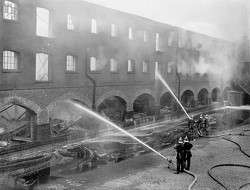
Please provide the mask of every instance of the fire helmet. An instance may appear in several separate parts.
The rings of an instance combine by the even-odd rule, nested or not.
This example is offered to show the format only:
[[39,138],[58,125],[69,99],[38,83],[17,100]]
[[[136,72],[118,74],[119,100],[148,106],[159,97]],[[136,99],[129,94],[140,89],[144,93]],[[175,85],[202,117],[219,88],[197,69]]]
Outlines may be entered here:
[[178,143],[183,143],[182,137],[180,137],[178,141]]
[[184,142],[189,142],[187,135],[184,139]]

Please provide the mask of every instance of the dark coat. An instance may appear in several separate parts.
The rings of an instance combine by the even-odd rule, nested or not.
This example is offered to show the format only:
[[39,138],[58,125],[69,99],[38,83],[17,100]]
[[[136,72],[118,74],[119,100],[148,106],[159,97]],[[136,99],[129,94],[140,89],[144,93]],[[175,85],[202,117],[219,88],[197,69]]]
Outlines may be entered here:
[[184,158],[184,144],[182,143],[183,144],[179,143],[175,145],[174,148],[175,148],[177,152],[176,159],[181,160],[185,159]]
[[191,151],[190,151],[193,146],[190,142],[185,142],[183,146],[184,148],[184,158],[188,158],[192,157],[192,155]]
[[190,129],[194,129],[195,123],[196,122],[192,119],[189,119],[188,122],[188,128]]

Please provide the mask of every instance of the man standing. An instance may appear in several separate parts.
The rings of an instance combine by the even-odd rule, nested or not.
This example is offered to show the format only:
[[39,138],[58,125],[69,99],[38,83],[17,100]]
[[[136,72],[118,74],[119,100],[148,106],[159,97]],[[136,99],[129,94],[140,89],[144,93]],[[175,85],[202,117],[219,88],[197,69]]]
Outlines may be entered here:
[[193,118],[193,115],[191,115],[190,119],[188,121],[188,127],[190,138],[189,136],[190,140],[193,140],[194,138],[194,132],[193,134],[195,126],[195,122]]
[[193,146],[189,141],[187,135],[184,139],[184,166],[186,170],[189,170],[190,168],[190,164],[192,155],[191,151],[190,151]]
[[196,121],[197,125],[197,131],[200,137],[202,135],[201,130],[202,128],[203,118],[202,114],[201,114],[197,122]]
[[183,172],[184,170],[184,161],[183,163],[184,159],[183,161],[184,156],[183,158],[184,154],[184,145],[182,139],[182,137],[180,137],[177,144],[173,147],[176,149],[177,153],[176,157],[177,161],[177,170],[175,174],[179,174],[179,172]]

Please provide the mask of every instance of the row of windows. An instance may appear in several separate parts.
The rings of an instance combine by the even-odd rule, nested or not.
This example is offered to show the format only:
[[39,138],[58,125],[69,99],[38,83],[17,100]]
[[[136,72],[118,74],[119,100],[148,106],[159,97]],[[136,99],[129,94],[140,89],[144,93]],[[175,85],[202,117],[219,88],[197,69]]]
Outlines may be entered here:
[[[49,80],[48,63],[48,54],[41,53],[37,53],[36,56],[36,81],[47,81]],[[3,70],[14,71],[19,69],[19,62],[18,60],[19,54],[18,52],[10,51],[3,51]],[[77,57],[72,55],[67,55],[66,66],[66,71],[75,72],[77,68]],[[101,61],[99,60],[95,57],[91,57],[90,60],[90,71],[93,72],[97,72],[101,70]],[[117,59],[111,58],[110,61],[110,72],[113,73],[118,73],[119,71],[119,64]],[[136,64],[135,60],[129,59],[127,62],[127,72],[130,73],[135,73],[135,64]],[[149,61],[142,61],[142,73],[147,74],[149,73]],[[171,61],[168,65],[167,72],[169,73],[173,73],[173,66],[174,66],[172,62]],[[162,63],[160,62],[156,62],[156,67],[161,74],[162,68]]]
[[[50,37],[49,30],[50,25],[49,23],[50,18],[49,11],[43,8],[39,7],[37,7],[37,14],[36,19],[37,17],[36,29],[36,33],[38,36],[49,37]],[[9,1],[5,0],[4,2],[3,11],[3,17],[4,19],[13,20],[18,20],[18,7],[16,3]],[[71,30],[75,30],[77,29],[74,17],[70,14],[68,14],[67,17],[67,29]],[[95,34],[99,33],[98,23],[96,19],[91,19],[91,28],[90,32]],[[118,30],[117,25],[116,25],[112,23],[110,26],[110,34],[113,38],[118,36]],[[128,29],[128,39],[130,40],[134,40],[134,30],[131,26]],[[173,46],[174,38],[174,33],[170,32],[168,43],[169,46]],[[148,31],[143,31],[143,41],[145,42],[149,42],[149,35]],[[160,38],[159,37],[159,33],[157,33],[156,36],[156,43],[157,43],[156,47],[156,51],[160,50],[159,49],[159,42]]]
[[[36,30],[36,34],[39,36],[48,37],[52,37],[49,30],[50,25],[49,23],[50,21],[49,16],[50,18],[49,12],[48,10],[40,7],[37,7],[37,12],[36,19],[37,17]],[[3,6],[3,18],[5,19],[17,21],[18,19],[18,4],[14,2],[6,0],[5,0]],[[72,30],[77,30],[75,18],[71,14],[67,14],[67,29]],[[99,32],[99,24],[97,20],[95,19],[91,19],[91,28],[90,32],[94,34],[100,33]],[[110,26],[110,34],[113,38],[118,36],[118,30],[117,26],[113,22]],[[156,45],[155,50],[158,51],[162,51],[161,46],[160,39],[160,34],[156,32],[155,37],[155,41]],[[175,33],[171,30],[168,37],[168,46],[172,46],[174,45],[175,37]],[[128,29],[128,39],[130,40],[134,40],[134,30],[131,26]],[[143,31],[143,41],[145,42],[149,42],[149,32],[147,31]],[[179,35],[178,43],[178,47],[184,47],[184,39],[180,36]],[[195,45],[196,50],[201,50],[202,48],[202,43],[198,42],[197,41],[196,46]],[[191,42],[189,39],[187,42],[187,48],[191,50]]]

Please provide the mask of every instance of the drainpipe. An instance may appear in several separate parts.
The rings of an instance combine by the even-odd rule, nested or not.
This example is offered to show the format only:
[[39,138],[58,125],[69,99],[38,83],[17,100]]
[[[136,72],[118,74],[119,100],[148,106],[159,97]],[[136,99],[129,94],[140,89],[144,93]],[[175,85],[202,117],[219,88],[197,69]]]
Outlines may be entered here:
[[86,77],[92,81],[93,85],[93,89],[92,104],[92,110],[95,111],[96,107],[95,103],[96,95],[96,82],[93,78],[88,75],[88,33],[86,29],[86,58],[85,71]]

